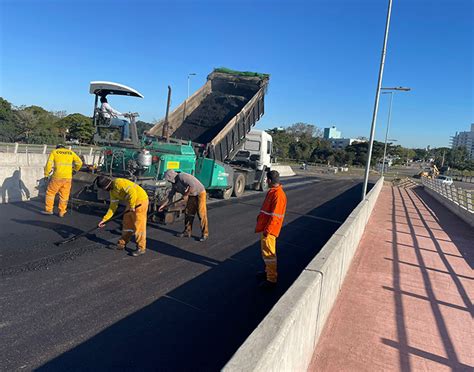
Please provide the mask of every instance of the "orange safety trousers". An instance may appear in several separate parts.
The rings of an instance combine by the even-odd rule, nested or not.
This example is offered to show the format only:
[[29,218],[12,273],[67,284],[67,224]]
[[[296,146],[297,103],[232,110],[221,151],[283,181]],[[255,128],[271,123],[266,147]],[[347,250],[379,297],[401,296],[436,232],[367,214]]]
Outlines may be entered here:
[[204,191],[197,196],[189,196],[188,199],[185,210],[185,232],[191,235],[193,223],[196,212],[200,220],[201,228],[201,232],[203,237],[207,237],[209,234],[208,227],[207,208],[206,204],[207,200],[206,192]]
[[262,233],[261,238],[261,252],[263,260],[265,264],[265,270],[268,281],[275,283],[277,282],[277,266],[276,243],[276,236],[269,234],[265,237]]
[[45,212],[53,212],[55,197],[58,192],[59,194],[59,205],[58,205],[60,216],[66,213],[72,183],[72,179],[58,178],[51,178],[48,185],[46,193],[45,202]]
[[135,240],[138,250],[146,250],[146,230],[147,220],[148,204],[149,202],[147,198],[146,200],[137,201],[137,205],[141,205],[139,207],[135,208],[135,212],[129,212],[124,215],[122,223],[123,223],[121,239],[118,241],[118,245],[125,246],[130,241],[133,236],[135,236]]

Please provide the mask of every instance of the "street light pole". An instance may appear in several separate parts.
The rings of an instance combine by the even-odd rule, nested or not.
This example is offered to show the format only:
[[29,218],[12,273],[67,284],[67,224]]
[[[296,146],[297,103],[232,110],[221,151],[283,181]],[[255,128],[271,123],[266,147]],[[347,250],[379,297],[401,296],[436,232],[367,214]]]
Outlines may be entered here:
[[412,88],[400,87],[395,87],[391,88],[381,88],[381,90],[385,90],[388,92],[382,92],[382,94],[390,94],[390,100],[388,116],[387,127],[386,131],[385,140],[383,159],[382,169],[381,176],[383,177],[385,169],[385,165],[387,146],[388,137],[391,121],[392,104],[393,100],[393,95],[395,91],[410,91],[411,89]]
[[196,76],[196,73],[189,73],[187,79],[187,98],[189,98],[190,94],[190,80],[191,76]]
[[371,160],[372,154],[375,131],[376,121],[378,109],[380,94],[380,90],[382,81],[385,59],[390,23],[392,4],[392,0],[388,0],[388,4],[385,31],[383,46],[380,65],[379,74],[376,92],[370,135],[368,152],[363,185],[362,195],[362,199],[364,201],[367,190],[370,167]]
[[393,98],[393,93],[392,91],[390,92],[382,92],[385,93],[390,94],[390,102],[388,116],[387,126],[385,138],[385,143],[384,148],[383,159],[381,176],[383,177],[385,168],[385,164],[387,147],[387,143],[390,125],[391,118],[391,114]]

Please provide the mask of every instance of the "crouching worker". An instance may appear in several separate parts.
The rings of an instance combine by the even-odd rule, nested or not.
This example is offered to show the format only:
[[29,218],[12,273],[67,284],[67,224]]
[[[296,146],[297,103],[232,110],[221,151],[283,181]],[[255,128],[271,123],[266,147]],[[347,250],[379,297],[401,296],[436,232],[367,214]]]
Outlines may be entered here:
[[257,273],[257,278],[264,280],[260,283],[260,287],[267,288],[271,288],[275,286],[277,282],[277,266],[276,239],[279,235],[283,222],[286,209],[287,199],[279,180],[279,173],[276,171],[271,171],[267,173],[267,182],[270,188],[267,194],[259,214],[257,218],[256,233],[261,233],[261,252],[263,260],[265,264],[265,272]]
[[208,228],[207,208],[206,204],[207,200],[205,188],[197,178],[187,173],[178,173],[173,170],[167,170],[164,175],[165,179],[172,184],[172,188],[168,196],[168,199],[160,206],[159,211],[163,211],[164,208],[171,203],[175,194],[179,193],[183,195],[183,199],[187,201],[185,212],[185,227],[184,232],[176,234],[179,237],[191,237],[194,218],[196,213],[198,214],[201,225],[201,237],[199,241],[203,242],[207,240],[209,235]]
[[59,192],[59,203],[58,207],[59,211],[59,217],[63,217],[66,213],[72,182],[73,170],[78,171],[82,166],[82,160],[71,150],[67,149],[62,145],[58,145],[50,154],[44,169],[44,174],[45,178],[50,176],[50,173],[53,172],[49,181],[47,188],[45,200],[45,210],[41,213],[48,215],[52,215],[54,206],[55,197]]
[[105,226],[105,222],[112,218],[118,207],[119,201],[124,201],[127,203],[126,212],[123,218],[122,235],[116,246],[117,250],[124,250],[126,246],[134,235],[138,250],[132,251],[132,256],[136,257],[145,254],[146,250],[146,231],[148,204],[148,196],[144,189],[138,185],[126,179],[120,178],[113,180],[109,177],[105,176],[99,176],[96,181],[97,186],[102,189],[110,192],[110,205],[107,212],[98,225],[101,228]]

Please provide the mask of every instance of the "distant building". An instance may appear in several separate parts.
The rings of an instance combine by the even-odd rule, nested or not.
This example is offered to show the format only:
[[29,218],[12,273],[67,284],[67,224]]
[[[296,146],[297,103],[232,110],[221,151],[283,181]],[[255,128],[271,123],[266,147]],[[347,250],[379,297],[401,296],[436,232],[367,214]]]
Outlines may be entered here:
[[474,159],[474,123],[471,124],[471,129],[470,131],[458,132],[452,137],[451,138],[451,142],[452,148],[461,147],[466,147],[471,159]]
[[331,144],[331,148],[334,150],[343,149],[350,145],[354,144],[355,143],[360,143],[367,142],[366,140],[349,138],[340,138],[336,139],[328,139]]
[[333,126],[329,128],[324,128],[324,133],[323,138],[328,140],[331,139],[337,139],[341,138],[341,131],[338,131],[336,127],[334,126]]

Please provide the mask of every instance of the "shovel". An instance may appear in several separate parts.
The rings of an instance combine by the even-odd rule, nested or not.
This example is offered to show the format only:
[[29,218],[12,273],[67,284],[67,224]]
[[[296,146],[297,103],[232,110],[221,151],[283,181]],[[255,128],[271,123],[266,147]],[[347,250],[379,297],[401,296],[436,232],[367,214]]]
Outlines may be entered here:
[[[96,225],[95,227],[91,229],[73,236],[67,239],[53,243],[57,246],[63,245],[64,244],[69,243],[89,234],[100,228]],[[129,210],[125,210],[127,211],[122,212],[105,222],[105,224],[109,223],[111,221],[116,220],[124,215],[129,212],[131,211]],[[141,204],[134,207],[137,208],[141,206]]]

